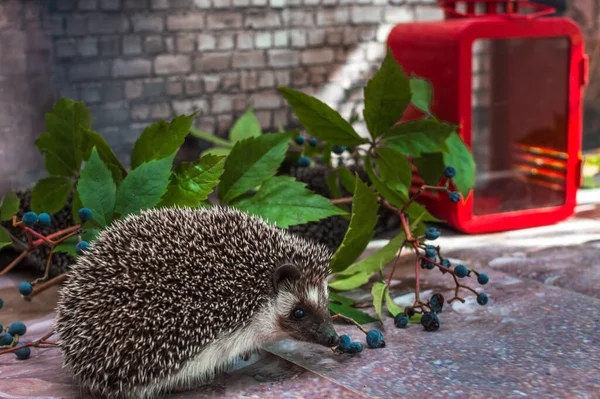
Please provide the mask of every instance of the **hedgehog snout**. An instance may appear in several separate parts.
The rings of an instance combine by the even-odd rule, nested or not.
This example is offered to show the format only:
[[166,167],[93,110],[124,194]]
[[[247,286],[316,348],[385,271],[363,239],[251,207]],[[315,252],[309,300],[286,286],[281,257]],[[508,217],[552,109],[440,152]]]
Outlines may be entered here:
[[318,343],[324,346],[329,347],[334,347],[338,345],[340,338],[331,321],[328,320],[321,323],[317,331]]

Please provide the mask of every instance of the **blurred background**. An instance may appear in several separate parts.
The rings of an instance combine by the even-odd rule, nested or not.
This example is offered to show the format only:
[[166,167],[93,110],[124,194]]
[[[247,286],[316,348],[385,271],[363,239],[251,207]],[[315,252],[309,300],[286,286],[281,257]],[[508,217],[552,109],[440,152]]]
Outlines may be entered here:
[[[44,115],[61,96],[84,101],[94,117],[93,128],[106,138],[121,160],[127,165],[135,141],[145,127],[158,120],[199,111],[194,125],[203,131],[224,137],[236,119],[251,105],[265,131],[294,126],[290,111],[276,90],[277,86],[290,86],[316,96],[349,118],[353,112],[361,113],[362,88],[382,60],[388,33],[396,23],[443,20],[443,14],[433,1],[405,0],[5,0],[0,0],[0,172],[0,194],[32,184],[45,175],[43,159],[33,143],[45,128]],[[592,151],[600,146],[600,76],[599,59],[600,0],[573,0],[567,4],[563,1],[542,1],[577,22],[586,36],[586,51],[590,56],[590,82],[585,94],[584,127],[584,151]],[[192,160],[211,144],[190,137],[179,155],[179,160]]]

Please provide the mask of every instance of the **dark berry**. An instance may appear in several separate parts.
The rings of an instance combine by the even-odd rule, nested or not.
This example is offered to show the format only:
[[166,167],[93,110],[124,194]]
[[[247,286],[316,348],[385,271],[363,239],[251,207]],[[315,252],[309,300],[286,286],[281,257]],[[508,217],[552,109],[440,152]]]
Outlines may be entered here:
[[425,253],[426,253],[426,257],[432,260],[435,260],[436,258],[437,252],[434,246],[430,245],[427,245]]
[[433,227],[430,227],[426,229],[425,235],[428,240],[435,240],[440,237],[440,233],[437,229]]
[[32,292],[32,285],[28,282],[21,282],[18,288],[20,294],[24,296],[27,296],[31,294]]
[[31,351],[30,352],[30,347],[24,347],[14,351],[15,355],[16,355],[17,359],[22,360],[29,358]]
[[21,336],[25,335],[27,329],[26,328],[25,324],[21,322],[14,322],[9,325],[8,329],[8,333],[12,335],[17,335]]
[[92,211],[88,208],[80,208],[78,212],[78,216],[81,220],[84,223],[92,218]]
[[452,202],[457,203],[459,202],[461,197],[459,193],[457,192],[453,192],[451,193],[450,193],[449,197]]
[[458,265],[454,268],[454,272],[457,277],[462,278],[466,277],[468,273],[468,269],[463,265]]
[[477,279],[479,284],[484,285],[488,283],[489,279],[487,275],[485,274],[479,274],[478,279]]
[[28,227],[32,227],[33,226],[37,223],[38,219],[38,215],[34,212],[28,212],[23,215],[22,220],[23,224]]
[[421,319],[421,323],[426,331],[434,331],[438,330],[440,326],[440,322],[438,316],[434,313],[429,312],[424,314],[423,315]]
[[432,270],[435,268],[435,264],[432,263],[424,259],[422,259],[421,263],[421,267],[425,269]]
[[82,241],[78,243],[77,242],[75,249],[77,254],[79,255],[83,255],[84,251],[86,251],[89,247],[89,243],[86,241]]
[[39,216],[39,221],[40,225],[45,227],[50,225],[51,223],[51,218],[49,214],[47,213],[41,213]]
[[344,160],[341,158],[339,158],[338,161],[338,166],[343,166],[344,164]]
[[399,313],[399,314],[395,316],[394,321],[395,326],[399,328],[405,328],[408,326],[409,322],[409,318],[408,316],[401,313]]
[[332,149],[333,152],[338,155],[343,153],[345,149],[343,146],[335,145],[334,145]]
[[13,342],[13,336],[9,333],[4,333],[0,334],[0,346],[4,346],[9,345]]
[[411,308],[406,311],[406,315],[410,318],[414,316],[415,314],[415,310],[412,308]]
[[343,335],[341,336],[340,337],[340,341],[337,348],[343,352],[347,352],[352,342],[351,338],[347,335]]
[[[451,262],[447,259],[443,259],[440,264],[443,266],[447,267],[445,268],[450,268],[451,266]],[[440,268],[440,269],[443,274],[447,273],[447,271],[443,269]]]
[[3,330],[3,327],[1,323],[0,325],[0,332],[4,331]]
[[354,147],[350,146],[345,148],[347,149],[346,150],[351,153],[354,151]]
[[483,293],[482,293],[477,296],[477,303],[482,306],[485,306],[488,302],[488,298],[487,294]]
[[361,352],[363,349],[363,347],[361,343],[359,342],[352,342],[349,346],[347,352],[352,354]]
[[450,166],[446,166],[444,169],[444,175],[448,178],[452,178],[456,175],[456,171],[454,167]]
[[309,145],[312,147],[316,147],[318,143],[318,140],[314,138],[311,138],[309,141]]
[[439,313],[442,311],[444,303],[444,298],[441,294],[437,293],[431,296],[430,301],[429,300],[432,309],[435,313]]
[[295,138],[295,142],[299,145],[303,145],[305,142],[305,138],[302,136],[298,136]]
[[366,339],[367,343],[370,348],[380,348],[385,347],[385,342],[384,338],[382,334],[379,330],[373,329],[375,330],[370,330],[367,334]]
[[310,160],[308,157],[304,156],[303,156],[298,159],[297,164],[300,167],[308,167],[310,164]]
[[0,308],[1,310],[4,304],[3,299],[0,298]]

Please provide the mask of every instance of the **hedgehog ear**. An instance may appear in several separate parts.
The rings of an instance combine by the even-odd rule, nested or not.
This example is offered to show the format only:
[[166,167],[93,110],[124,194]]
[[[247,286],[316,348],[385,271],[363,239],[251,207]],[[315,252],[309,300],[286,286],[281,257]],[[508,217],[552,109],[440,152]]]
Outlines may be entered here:
[[276,293],[286,281],[293,281],[300,278],[300,271],[294,264],[287,263],[278,267],[275,271],[273,277],[273,287]]

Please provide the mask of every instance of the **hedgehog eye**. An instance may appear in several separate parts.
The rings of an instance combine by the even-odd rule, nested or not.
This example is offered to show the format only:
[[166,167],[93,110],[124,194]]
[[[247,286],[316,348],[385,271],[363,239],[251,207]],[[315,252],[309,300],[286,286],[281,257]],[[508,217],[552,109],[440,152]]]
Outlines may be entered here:
[[299,319],[303,318],[305,314],[304,310],[301,308],[296,308],[293,313],[294,317],[294,318]]

